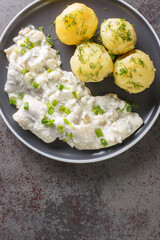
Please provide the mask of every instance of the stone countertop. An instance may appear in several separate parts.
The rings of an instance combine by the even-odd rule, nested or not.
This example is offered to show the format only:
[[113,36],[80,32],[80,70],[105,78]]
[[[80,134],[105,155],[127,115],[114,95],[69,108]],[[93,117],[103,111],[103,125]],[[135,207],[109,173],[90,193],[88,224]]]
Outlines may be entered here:
[[[1,163],[0,174],[0,220],[0,240],[23,240],[28,239],[63,240],[156,240],[160,239],[160,119],[159,117],[151,129],[141,141],[129,150],[117,157],[99,163],[80,165],[68,164],[51,160],[39,155],[26,147],[12,134],[0,116],[0,157]],[[125,0],[129,3],[143,14],[152,25],[160,37],[160,0]],[[9,22],[16,14],[20,10],[32,1],[30,0],[0,0],[0,7],[1,11],[0,20],[0,35]]]

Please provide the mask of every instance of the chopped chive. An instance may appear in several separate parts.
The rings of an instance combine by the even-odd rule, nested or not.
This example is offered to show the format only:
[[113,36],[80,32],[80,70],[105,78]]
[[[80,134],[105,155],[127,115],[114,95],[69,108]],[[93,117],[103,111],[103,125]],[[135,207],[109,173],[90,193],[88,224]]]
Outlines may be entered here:
[[71,111],[70,109],[66,107],[64,112],[68,115],[72,112]]
[[63,132],[63,126],[59,125],[57,129],[58,132]]
[[49,104],[48,102],[44,104],[46,105],[48,109],[52,107],[50,103]]
[[99,138],[99,137],[103,137],[104,136],[102,131],[99,127],[98,129],[95,129],[96,136]]
[[59,103],[58,102],[57,100],[53,100],[52,105],[55,106]]
[[51,115],[54,113],[54,108],[52,107],[51,106],[48,110],[48,114]]
[[103,113],[103,111],[99,105],[96,106],[96,107],[91,110],[96,114],[94,115],[102,115]]
[[27,52],[26,51],[23,47],[20,51],[20,54],[23,55]]
[[26,47],[26,44],[22,43],[19,45],[22,47]]
[[63,142],[66,142],[66,139],[62,139]]
[[24,76],[27,72],[27,69],[25,68],[22,69],[22,73]]
[[69,124],[69,120],[67,119],[63,119],[65,123],[65,124]]
[[102,144],[105,148],[108,144],[106,140],[102,138],[101,140],[100,138],[101,144],[101,146]]
[[26,47],[30,50],[35,47],[35,43],[31,42],[30,43],[30,44]]
[[24,43],[29,43],[30,39],[27,37],[24,41]]
[[76,127],[75,126],[73,122],[70,122],[70,127],[72,128]]
[[64,87],[64,85],[60,83],[59,83],[55,86],[61,91],[62,91]]
[[47,126],[52,126],[54,121],[55,121],[55,119],[51,119],[47,120],[46,115],[47,114],[45,114],[41,121],[41,123]]
[[72,93],[74,98],[77,99],[77,95],[76,91],[73,91]]
[[10,97],[9,102],[11,105],[16,105],[17,101],[16,102],[16,98],[11,98]]
[[23,93],[19,93],[18,97],[19,99],[23,99],[24,95]]
[[23,106],[24,109],[27,110],[29,109],[29,103],[27,102],[25,102]]
[[39,84],[37,82],[33,81],[32,84],[32,85],[36,90],[38,88]]
[[16,46],[14,49],[15,54],[16,53],[18,53],[18,48]]
[[61,105],[59,108],[60,113],[61,112],[64,112],[66,108],[65,106]]
[[53,69],[47,69],[47,73],[49,73],[53,71]]
[[71,133],[66,133],[66,136],[71,140],[73,138],[73,134]]

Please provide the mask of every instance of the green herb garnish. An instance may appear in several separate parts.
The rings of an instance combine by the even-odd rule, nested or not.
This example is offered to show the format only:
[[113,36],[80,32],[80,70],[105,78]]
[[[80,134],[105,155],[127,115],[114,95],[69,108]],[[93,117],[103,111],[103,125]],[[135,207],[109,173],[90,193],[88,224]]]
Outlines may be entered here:
[[32,84],[32,85],[36,90],[38,88],[39,84],[37,82],[33,81]]
[[59,103],[58,102],[57,100],[53,100],[52,103],[53,106],[55,106]]
[[66,136],[71,140],[73,138],[73,134],[71,133],[66,133]]
[[75,99],[77,99],[77,95],[76,91],[73,91],[72,94]]
[[54,46],[54,43],[51,41],[53,40],[51,36],[51,34],[47,34],[49,35],[46,37],[46,42],[50,44],[52,46]]
[[103,111],[99,105],[97,105],[97,106],[92,109],[92,110],[95,114],[96,115],[102,115],[103,113]]
[[24,75],[28,72],[26,68],[23,68],[22,71],[23,76]]
[[23,93],[19,93],[18,97],[19,99],[23,99],[24,95]]
[[99,138],[99,137],[103,137],[104,136],[102,131],[101,128],[97,128],[99,129],[95,129],[96,136]]
[[65,124],[69,124],[69,120],[67,119],[63,119]]
[[57,129],[57,131],[62,133],[63,131],[63,126],[59,125]]
[[108,144],[106,140],[102,138],[101,140],[100,138],[101,144],[101,146],[102,144],[105,148]]
[[17,101],[16,102],[16,98],[13,97],[9,99],[9,103],[12,105],[16,105]]
[[45,114],[41,121],[41,123],[47,126],[52,126],[54,121],[56,120],[54,119],[49,119],[49,121],[46,117],[46,114]]
[[53,71],[53,69],[47,69],[47,73],[49,73]]
[[39,29],[42,33],[44,29],[44,28],[42,25],[40,28],[39,26]]
[[23,47],[20,51],[20,54],[23,55],[27,52],[26,51]]
[[29,103],[27,102],[25,102],[23,106],[24,109],[27,110],[29,109]]

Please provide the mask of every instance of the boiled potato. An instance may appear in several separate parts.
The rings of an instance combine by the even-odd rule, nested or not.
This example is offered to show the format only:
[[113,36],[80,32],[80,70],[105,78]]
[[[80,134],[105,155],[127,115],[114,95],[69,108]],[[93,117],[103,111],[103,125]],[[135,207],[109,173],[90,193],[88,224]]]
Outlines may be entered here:
[[55,22],[56,32],[58,37],[61,41],[62,42],[68,45],[75,45],[82,42],[82,41],[90,39],[94,34],[98,24],[98,20],[93,10],[89,8],[85,5],[80,3],[75,3],[71,5],[70,5],[57,17]]
[[115,79],[115,83],[121,88],[131,93],[137,93],[141,92],[150,86],[153,81],[155,77],[155,71],[153,63],[147,54],[139,50],[134,50],[122,56],[118,59],[116,61],[114,65],[114,67],[113,74]]
[[101,25],[101,27],[100,32],[103,43],[106,48],[114,54],[117,55],[123,54],[134,49],[135,47],[136,41],[137,39],[136,34],[133,27],[130,23],[123,19],[117,18],[111,18],[109,19],[104,21]]
[[86,43],[78,46],[75,52],[70,61],[72,71],[77,77],[79,79],[85,82],[97,82],[101,81],[111,73],[113,72],[113,64],[112,60],[110,56],[104,47],[98,44],[94,43]]

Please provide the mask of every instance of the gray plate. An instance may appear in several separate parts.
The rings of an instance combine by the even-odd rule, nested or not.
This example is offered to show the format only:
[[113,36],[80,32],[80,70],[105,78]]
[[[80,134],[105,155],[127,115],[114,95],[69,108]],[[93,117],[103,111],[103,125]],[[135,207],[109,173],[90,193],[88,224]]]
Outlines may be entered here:
[[[96,162],[110,158],[124,152],[140,140],[152,126],[159,114],[160,110],[160,89],[158,76],[160,76],[160,70],[159,66],[160,60],[160,44],[157,36],[153,29],[143,16],[132,7],[123,1],[117,0],[100,0],[96,1],[90,0],[81,0],[81,2],[92,8],[97,15],[100,24],[102,20],[115,17],[124,18],[133,24],[138,38],[136,48],[146,52],[152,60],[157,71],[155,80],[151,87],[143,92],[135,95],[133,94],[129,94],[117,87],[111,79],[106,79],[100,83],[91,83],[87,85],[91,90],[94,95],[96,93],[100,95],[111,92],[116,93],[121,99],[133,102],[139,105],[139,109],[138,112],[144,121],[144,125],[131,136],[122,143],[108,149],[92,151],[80,151],[74,148],[72,149],[66,144],[57,140],[53,143],[49,144],[44,143],[30,132],[22,130],[12,118],[12,116],[17,109],[9,104],[8,97],[4,91],[4,87],[7,76],[7,68],[8,62],[3,51],[6,48],[13,44],[13,39],[18,33],[21,28],[31,24],[38,28],[40,26],[44,26],[45,35],[51,33],[54,40],[56,36],[54,28],[50,31],[50,20],[54,20],[62,11],[66,6],[75,2],[71,0],[44,1],[42,0],[31,4],[20,12],[11,22],[5,30],[0,40],[0,49],[1,53],[0,58],[0,74],[1,78],[0,91],[0,110],[2,117],[7,125],[17,138],[30,148],[39,153],[50,158],[62,161],[76,163]],[[69,61],[75,49],[75,46],[67,46],[55,40],[55,49],[60,50],[63,70],[71,71]],[[104,11],[104,8],[108,8],[108,12]]]

